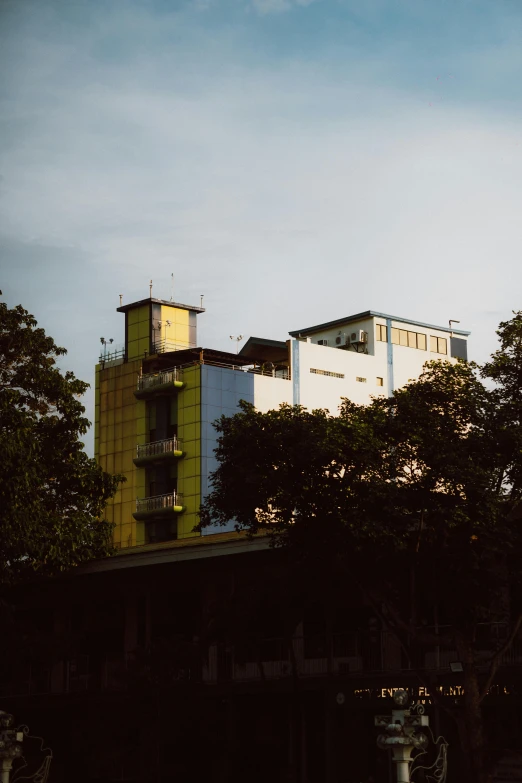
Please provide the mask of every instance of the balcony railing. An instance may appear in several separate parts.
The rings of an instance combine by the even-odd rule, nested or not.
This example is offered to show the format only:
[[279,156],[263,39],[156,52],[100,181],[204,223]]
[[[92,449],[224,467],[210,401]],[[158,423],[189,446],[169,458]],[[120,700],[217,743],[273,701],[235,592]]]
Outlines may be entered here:
[[[163,655],[168,654],[170,677],[177,681],[188,680],[209,685],[226,681],[240,683],[287,679],[297,676],[302,679],[334,677],[351,678],[356,683],[371,682],[367,675],[389,675],[388,683],[393,686],[404,684],[398,676],[420,670],[445,674],[450,672],[450,662],[459,660],[456,650],[444,647],[421,650],[409,660],[405,657],[397,640],[388,632],[355,631],[351,634],[302,636],[285,639],[279,638],[247,640],[240,644],[213,643],[209,647],[186,640],[166,652],[160,644],[156,653],[149,649],[125,655],[107,655],[105,659],[91,659],[86,655],[79,655],[74,659],[46,665],[17,664],[15,669],[0,672],[0,696],[6,696],[105,690],[123,690],[140,675],[148,677],[156,664],[165,672]],[[522,638],[517,638],[508,652],[503,654],[500,661],[501,668],[522,668]],[[482,652],[487,659],[498,649],[499,629],[493,626],[489,640],[485,640]]]
[[158,511],[165,509],[171,509],[175,507],[182,506],[182,494],[175,492],[165,494],[143,498],[137,498],[136,503],[136,512],[138,513]]
[[169,454],[182,451],[182,443],[176,436],[168,439],[153,442],[137,446],[136,453],[136,459],[142,459]]
[[140,376],[138,379],[137,391],[145,391],[152,388],[172,383],[172,384],[181,383],[182,381],[182,372],[181,368],[173,368],[155,373],[151,373]]

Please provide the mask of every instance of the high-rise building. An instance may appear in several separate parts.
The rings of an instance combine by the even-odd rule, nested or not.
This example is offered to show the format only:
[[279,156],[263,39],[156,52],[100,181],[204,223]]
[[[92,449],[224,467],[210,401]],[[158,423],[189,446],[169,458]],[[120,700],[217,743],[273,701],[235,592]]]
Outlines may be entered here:
[[[364,404],[374,395],[391,395],[393,391],[419,375],[426,360],[467,358],[467,332],[418,322],[370,311],[290,332],[290,339],[281,341],[250,337],[238,354],[198,346],[196,321],[203,308],[150,298],[118,307],[125,317],[125,343],[120,351],[105,348],[96,370],[95,456],[107,472],[124,474],[127,479],[107,508],[107,518],[114,523],[114,544],[121,548],[149,545],[200,536],[194,529],[198,522],[198,510],[209,489],[209,476],[216,466],[214,451],[217,436],[212,424],[219,416],[235,414],[242,398],[263,411],[276,408],[282,403],[299,404],[309,408],[327,408],[335,416],[343,396]],[[219,532],[207,527],[205,534]]]

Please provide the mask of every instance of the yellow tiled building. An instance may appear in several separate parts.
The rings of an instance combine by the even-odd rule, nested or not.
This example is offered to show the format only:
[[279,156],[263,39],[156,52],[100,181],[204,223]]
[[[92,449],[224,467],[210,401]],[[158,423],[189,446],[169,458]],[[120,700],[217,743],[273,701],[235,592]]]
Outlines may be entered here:
[[200,359],[196,344],[196,315],[204,309],[150,298],[117,309],[125,315],[125,345],[122,351],[104,354],[96,368],[95,419],[95,454],[104,471],[123,474],[126,479],[107,508],[107,519],[114,523],[114,544],[122,548],[169,539],[193,536],[201,497],[200,476]]

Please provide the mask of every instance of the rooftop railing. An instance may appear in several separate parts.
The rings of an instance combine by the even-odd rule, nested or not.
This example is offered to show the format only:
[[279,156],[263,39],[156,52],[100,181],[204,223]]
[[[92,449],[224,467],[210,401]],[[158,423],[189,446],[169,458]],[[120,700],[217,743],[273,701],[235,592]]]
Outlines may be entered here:
[[155,353],[164,353],[178,351],[196,347],[196,343],[182,342],[177,342],[172,340],[166,339],[158,339],[154,341],[153,345]]
[[176,437],[171,438],[140,445],[138,445],[136,449],[136,458],[139,459],[147,457],[158,456],[182,450],[181,440]]

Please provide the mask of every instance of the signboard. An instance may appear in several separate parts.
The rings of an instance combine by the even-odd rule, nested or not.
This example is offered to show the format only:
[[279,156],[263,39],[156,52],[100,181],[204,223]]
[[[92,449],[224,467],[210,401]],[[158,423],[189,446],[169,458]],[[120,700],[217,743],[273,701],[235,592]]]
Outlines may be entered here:
[[[426,704],[431,703],[431,696],[429,691],[426,687],[420,686],[410,687],[412,686],[400,685],[402,686],[354,689],[353,696],[360,699],[383,699],[392,698],[395,691],[399,689],[404,689],[408,691],[413,700]],[[464,688],[460,685],[445,685],[434,688],[440,695],[458,698],[464,696]],[[509,696],[512,692],[512,688],[502,685],[493,685],[488,692],[488,695],[495,696]]]

